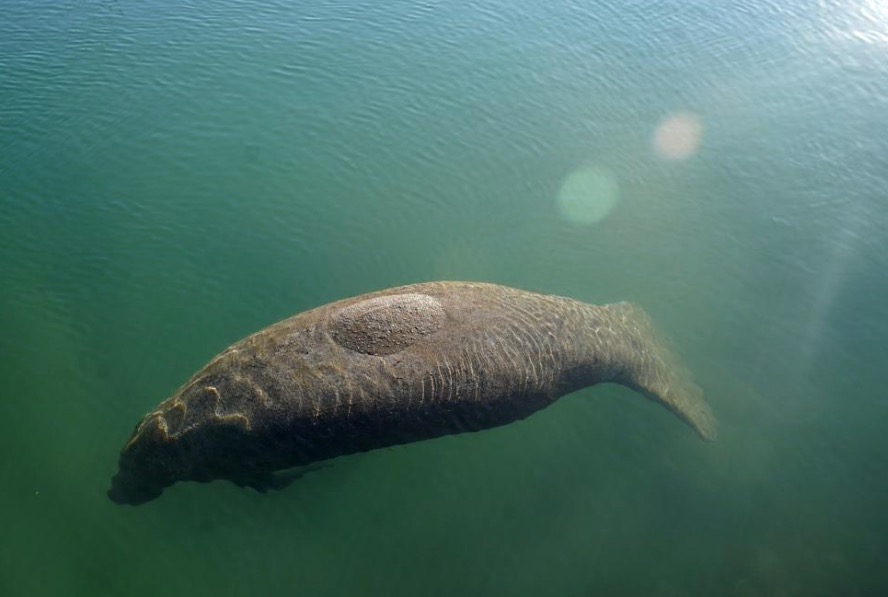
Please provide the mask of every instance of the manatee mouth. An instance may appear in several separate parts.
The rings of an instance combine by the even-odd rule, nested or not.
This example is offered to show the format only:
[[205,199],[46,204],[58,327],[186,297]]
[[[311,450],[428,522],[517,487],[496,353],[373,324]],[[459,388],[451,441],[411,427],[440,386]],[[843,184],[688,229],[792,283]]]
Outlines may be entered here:
[[138,478],[122,470],[113,477],[111,486],[107,493],[108,497],[117,504],[122,505],[139,505],[152,500],[160,496],[163,491],[164,487]]

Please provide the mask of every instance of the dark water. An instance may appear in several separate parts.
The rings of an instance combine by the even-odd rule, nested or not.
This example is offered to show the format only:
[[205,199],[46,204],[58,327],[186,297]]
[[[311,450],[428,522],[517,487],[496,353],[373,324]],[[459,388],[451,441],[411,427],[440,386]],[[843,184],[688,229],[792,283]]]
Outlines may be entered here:
[[[879,0],[836,2],[246,2],[90,0],[4,0],[0,8],[0,594],[7,596],[80,595],[879,595],[888,589],[888,458],[886,382],[888,215],[888,11]],[[721,420],[721,440],[706,445],[662,409],[619,387],[590,388],[514,426],[341,459],[280,493],[264,496],[223,483],[179,485],[143,508],[116,507],[104,496],[120,448],[136,421],[218,351],[244,335],[302,309],[377,288],[430,279],[480,279],[602,303],[628,299],[646,307],[686,359]]]

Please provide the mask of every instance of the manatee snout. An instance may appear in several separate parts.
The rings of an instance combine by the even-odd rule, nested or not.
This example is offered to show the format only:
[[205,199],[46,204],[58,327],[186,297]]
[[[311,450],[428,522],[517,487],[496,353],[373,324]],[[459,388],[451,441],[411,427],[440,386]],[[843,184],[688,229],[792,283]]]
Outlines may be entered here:
[[142,477],[142,478],[126,469],[121,469],[112,479],[111,486],[107,493],[108,497],[114,502],[121,505],[139,505],[159,497],[163,491],[163,487],[154,484]]

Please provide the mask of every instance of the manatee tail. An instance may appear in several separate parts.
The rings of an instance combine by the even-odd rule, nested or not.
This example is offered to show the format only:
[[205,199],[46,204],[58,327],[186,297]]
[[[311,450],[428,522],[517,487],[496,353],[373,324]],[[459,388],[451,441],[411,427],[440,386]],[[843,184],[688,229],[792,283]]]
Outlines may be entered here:
[[690,425],[704,440],[714,441],[717,437],[717,422],[699,387],[692,380],[690,374],[662,337],[657,332],[647,314],[641,309],[629,303],[621,302],[607,307],[624,326],[627,352],[624,356],[625,368],[617,382],[632,388],[664,406]]

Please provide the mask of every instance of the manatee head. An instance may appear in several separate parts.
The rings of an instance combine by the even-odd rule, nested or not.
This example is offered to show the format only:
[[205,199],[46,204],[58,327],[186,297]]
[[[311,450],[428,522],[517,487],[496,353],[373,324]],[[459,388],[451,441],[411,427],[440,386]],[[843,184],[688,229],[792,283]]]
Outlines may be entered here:
[[158,497],[165,488],[179,481],[207,482],[216,479],[230,479],[259,470],[268,470],[271,466],[264,457],[268,450],[262,433],[254,433],[250,418],[251,405],[262,404],[255,385],[239,375],[215,374],[196,378],[142,419],[120,453],[118,473],[114,476],[108,495],[111,500],[119,504],[141,504]]

